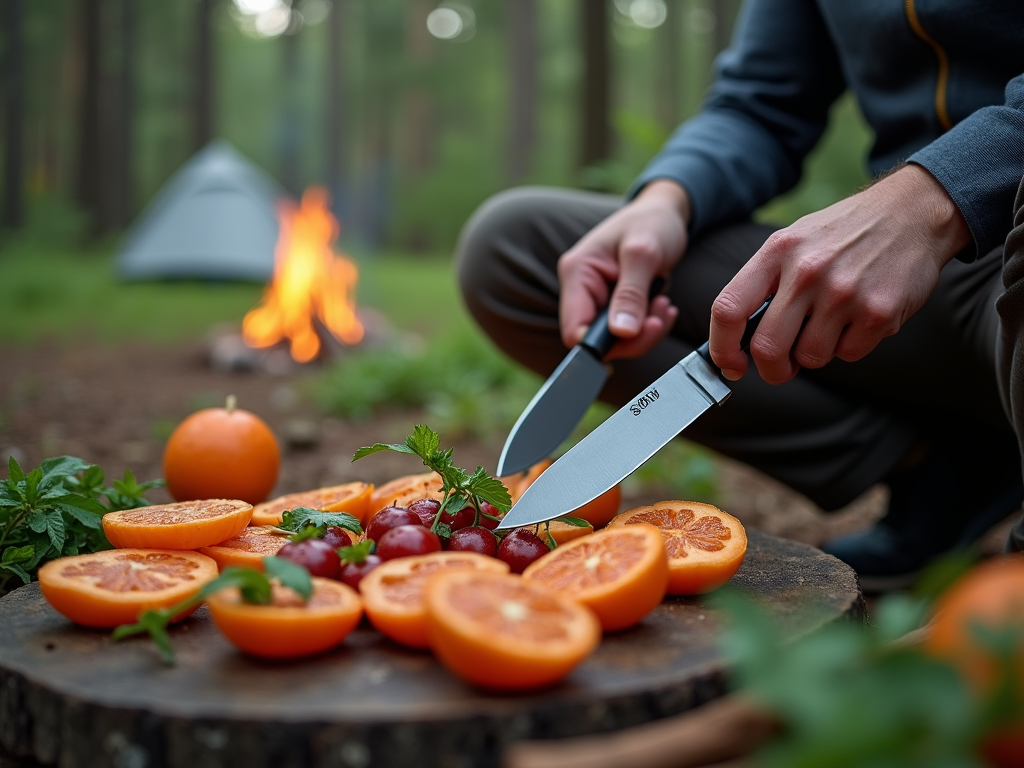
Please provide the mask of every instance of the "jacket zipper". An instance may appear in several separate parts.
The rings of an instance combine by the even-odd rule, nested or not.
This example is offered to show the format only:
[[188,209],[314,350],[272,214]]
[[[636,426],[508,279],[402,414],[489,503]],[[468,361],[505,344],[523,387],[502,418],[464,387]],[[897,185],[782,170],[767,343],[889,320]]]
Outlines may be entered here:
[[944,130],[948,130],[952,127],[947,108],[947,92],[949,69],[949,64],[947,55],[943,48],[926,32],[920,22],[915,5],[915,0],[904,0],[905,10],[908,21],[915,34],[932,48],[936,55],[939,67],[935,93],[935,108],[938,119]]

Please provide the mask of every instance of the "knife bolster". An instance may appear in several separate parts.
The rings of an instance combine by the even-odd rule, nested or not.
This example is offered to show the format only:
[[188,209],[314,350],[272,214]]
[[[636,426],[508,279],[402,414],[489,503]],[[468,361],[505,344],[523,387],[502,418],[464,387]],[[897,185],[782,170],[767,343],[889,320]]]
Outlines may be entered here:
[[687,374],[707,395],[711,401],[718,405],[723,404],[731,394],[731,390],[720,377],[717,370],[712,368],[698,353],[691,353],[679,363]]

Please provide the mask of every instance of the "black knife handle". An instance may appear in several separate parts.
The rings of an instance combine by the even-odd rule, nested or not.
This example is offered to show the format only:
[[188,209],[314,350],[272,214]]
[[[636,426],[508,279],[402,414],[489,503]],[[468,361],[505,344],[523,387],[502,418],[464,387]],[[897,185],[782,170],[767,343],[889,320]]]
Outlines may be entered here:
[[[746,352],[749,348],[752,337],[757,329],[761,320],[766,312],[774,296],[770,295],[764,302],[748,319],[740,343],[740,347],[742,351]],[[696,351],[707,363],[711,365],[717,370],[719,369],[712,360],[709,349],[709,341],[705,341]]]
[[[604,358],[619,339],[610,332],[608,314],[609,307],[605,306],[595,319],[580,343],[600,360]],[[652,300],[660,293],[666,282],[663,276],[657,275],[652,281],[649,291],[648,300]]]

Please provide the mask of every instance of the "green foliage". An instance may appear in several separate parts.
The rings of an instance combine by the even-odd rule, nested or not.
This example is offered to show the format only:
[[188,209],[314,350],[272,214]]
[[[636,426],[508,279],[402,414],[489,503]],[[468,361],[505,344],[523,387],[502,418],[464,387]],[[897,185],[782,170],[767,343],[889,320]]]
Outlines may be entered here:
[[234,588],[238,589],[244,602],[255,605],[268,605],[272,599],[272,581],[292,590],[305,602],[312,596],[313,586],[309,572],[304,567],[279,557],[268,556],[262,559],[265,574],[248,567],[229,566],[215,579],[209,582],[195,595],[167,608],[142,611],[136,624],[128,624],[117,627],[111,635],[114,642],[138,634],[148,634],[157,645],[165,664],[173,665],[176,660],[167,627],[175,617],[198,606],[217,591]]
[[779,734],[752,756],[752,765],[766,768],[982,768],[975,750],[980,738],[1005,715],[1008,708],[977,699],[954,669],[901,638],[921,625],[930,607],[927,599],[894,593],[880,598],[875,613],[875,626],[866,628],[851,622],[834,622],[813,633],[789,642],[763,609],[737,592],[726,592],[713,598],[727,613],[730,623],[723,640],[724,650],[735,671],[735,684],[742,692],[777,717],[782,726]]
[[63,456],[44,460],[40,466],[26,473],[13,457],[9,460],[9,477],[0,482],[0,593],[16,578],[28,584],[42,563],[59,557],[111,548],[102,531],[102,516],[109,511],[134,508],[149,504],[143,495],[147,490],[163,485],[162,479],[139,484],[127,469],[122,480],[115,480],[112,486],[105,486],[103,470],[76,457]]

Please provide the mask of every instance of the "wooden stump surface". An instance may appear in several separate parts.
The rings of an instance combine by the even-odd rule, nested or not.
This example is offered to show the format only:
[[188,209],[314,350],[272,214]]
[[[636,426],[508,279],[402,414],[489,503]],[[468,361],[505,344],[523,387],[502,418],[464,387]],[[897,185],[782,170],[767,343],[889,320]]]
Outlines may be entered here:
[[[34,583],[0,598],[0,746],[10,755],[68,768],[276,768],[473,767],[498,765],[504,746],[519,739],[554,738],[612,731],[685,711],[725,693],[724,669],[715,645],[722,622],[713,597],[669,598],[636,628],[606,636],[596,653],[556,688],[524,695],[496,695],[473,690],[443,669],[429,653],[407,650],[383,638],[364,622],[337,650],[310,659],[272,664],[241,655],[220,636],[203,608],[171,632],[179,663],[174,668],[161,664],[154,644],[140,637],[113,644],[107,632],[78,628],[51,609]],[[864,620],[864,602],[854,573],[842,563],[810,547],[749,530],[749,553],[732,583],[754,595],[794,637],[840,618]]]

